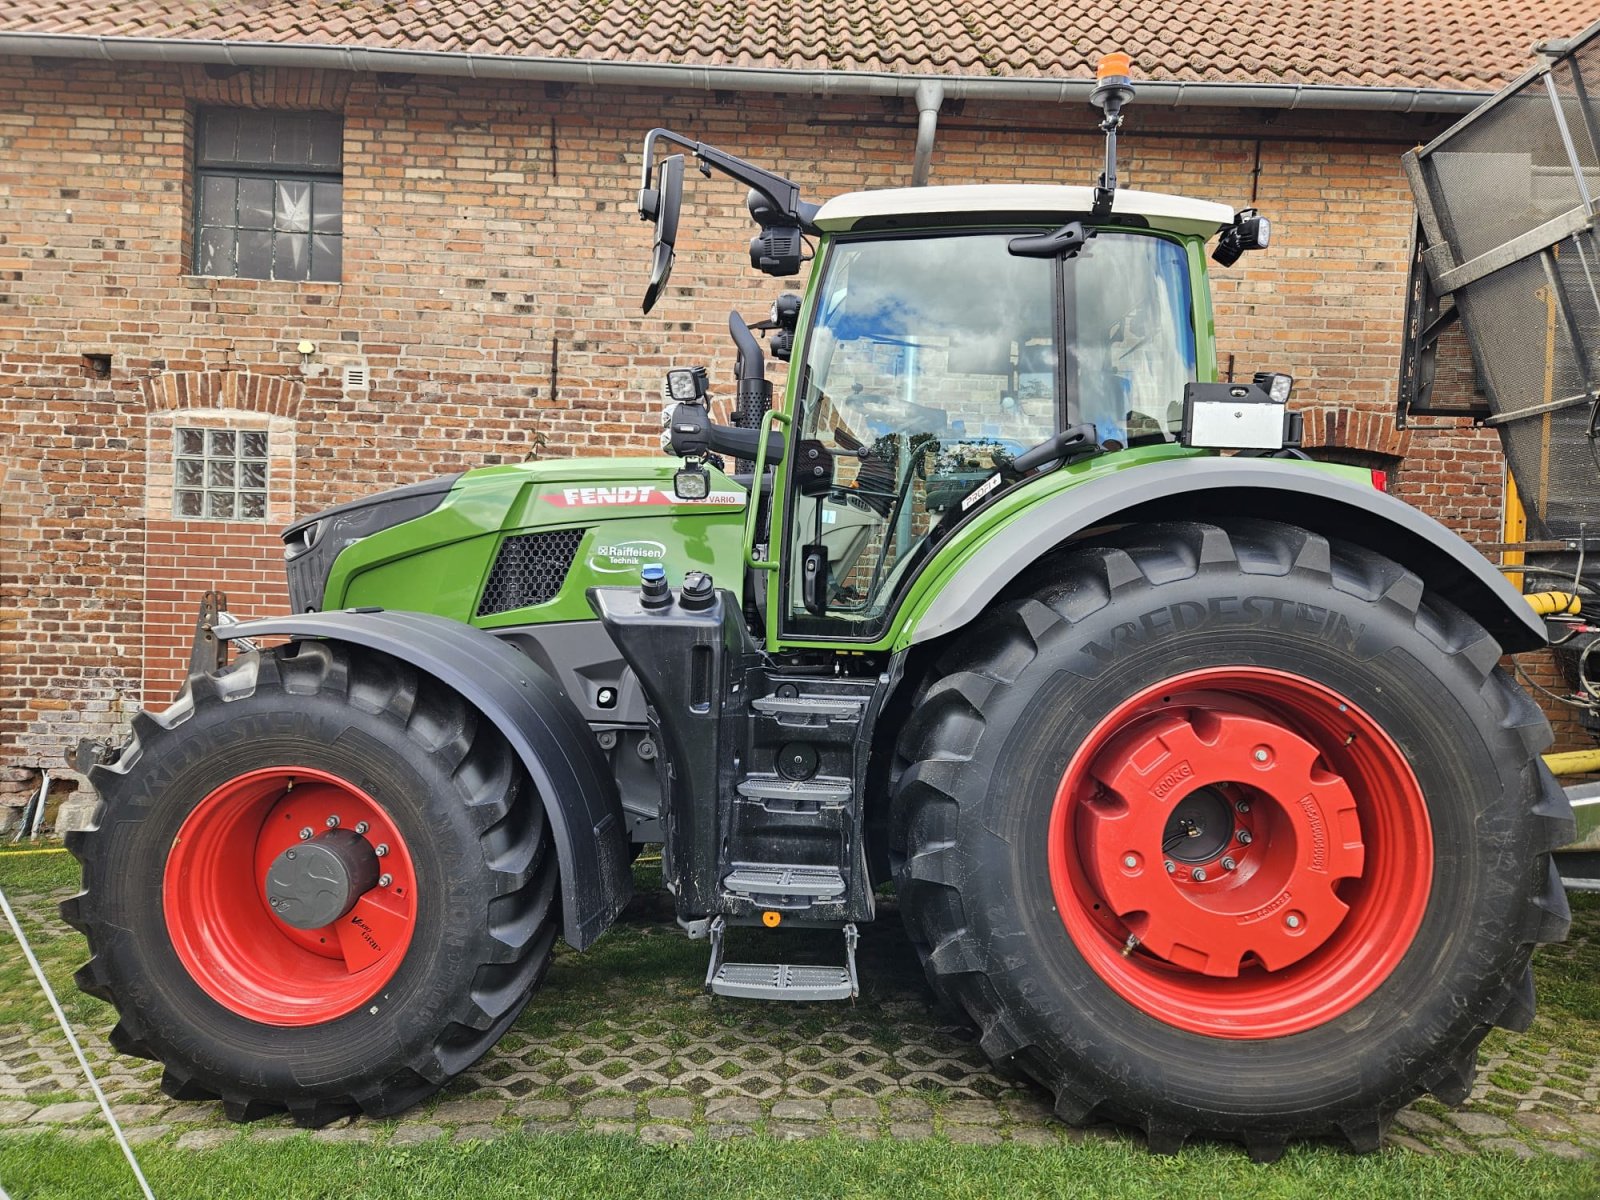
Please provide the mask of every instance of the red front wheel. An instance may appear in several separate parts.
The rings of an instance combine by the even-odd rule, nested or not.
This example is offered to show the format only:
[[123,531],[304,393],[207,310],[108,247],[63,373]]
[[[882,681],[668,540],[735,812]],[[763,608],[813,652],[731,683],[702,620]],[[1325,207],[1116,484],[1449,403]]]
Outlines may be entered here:
[[424,1099],[483,1054],[520,1013],[548,964],[558,927],[556,862],[541,806],[504,737],[452,692],[395,659],[332,642],[310,642],[242,655],[220,676],[193,675],[186,695],[162,715],[139,714],[130,743],[89,777],[102,798],[94,827],[68,842],[83,864],[84,892],[63,905],[64,915],[87,935],[93,956],[78,974],[80,986],[119,1009],[111,1040],[118,1050],[163,1062],[163,1091],[182,1100],[220,1098],[230,1119],[249,1120],[285,1110],[301,1125],[318,1126],[351,1113],[388,1116]]

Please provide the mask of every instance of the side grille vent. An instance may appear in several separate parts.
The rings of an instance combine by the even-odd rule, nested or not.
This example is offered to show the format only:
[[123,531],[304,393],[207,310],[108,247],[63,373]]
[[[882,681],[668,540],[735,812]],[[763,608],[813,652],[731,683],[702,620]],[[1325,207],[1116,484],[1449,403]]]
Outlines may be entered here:
[[582,528],[511,536],[503,541],[477,611],[479,617],[546,602],[558,594],[566,578],[585,532]]

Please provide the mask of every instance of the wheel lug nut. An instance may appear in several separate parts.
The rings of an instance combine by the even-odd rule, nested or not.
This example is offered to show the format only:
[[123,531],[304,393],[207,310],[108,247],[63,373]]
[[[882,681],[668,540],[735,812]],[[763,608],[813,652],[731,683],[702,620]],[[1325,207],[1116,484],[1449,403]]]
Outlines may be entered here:
[[341,822],[337,815],[329,815],[325,821],[325,826],[330,829],[337,828]]
[[1195,881],[1204,882],[1207,878],[1207,874],[1204,868],[1196,867],[1192,873],[1192,877]]
[[1249,802],[1241,800],[1236,803],[1235,808],[1238,813],[1245,814],[1249,813],[1251,809]]
[[1175,864],[1168,859],[1164,864],[1166,873],[1173,874],[1176,869]]
[[1253,841],[1253,837],[1248,830],[1240,830],[1237,835],[1237,841],[1242,845],[1249,845]]
[[354,828],[354,832],[359,835],[365,834],[369,828],[369,824],[364,821],[360,821]]
[[1253,753],[1253,757],[1256,762],[1261,763],[1268,761],[1269,755],[1268,751],[1264,748],[1257,748]]
[[375,855],[380,858],[386,856],[389,852],[389,846],[385,843],[381,843],[374,848]]
[[1236,862],[1231,856],[1222,858],[1221,863],[1222,868],[1226,871],[1234,871],[1237,866]]
[[1290,929],[1297,929],[1301,927],[1302,923],[1302,919],[1298,914],[1292,913],[1285,917],[1285,925]]
[[1138,857],[1132,854],[1126,854],[1123,859],[1123,865],[1129,869],[1133,869],[1137,867],[1138,863]]
[[380,876],[377,882],[377,886],[381,888],[387,888],[392,884],[393,880],[392,875],[385,873]]
[[302,828],[299,832],[299,839],[303,841],[311,840],[314,831],[308,826]]

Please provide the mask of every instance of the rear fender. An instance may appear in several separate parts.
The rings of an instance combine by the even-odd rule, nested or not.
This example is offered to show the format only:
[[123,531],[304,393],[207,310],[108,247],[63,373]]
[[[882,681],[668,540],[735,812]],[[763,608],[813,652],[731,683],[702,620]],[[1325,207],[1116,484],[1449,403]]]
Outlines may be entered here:
[[1024,510],[971,551],[944,565],[931,600],[910,621],[898,649],[952,633],[970,623],[1024,570],[1045,553],[1088,532],[1113,525],[1160,520],[1216,520],[1231,517],[1257,517],[1287,522],[1382,553],[1417,573],[1429,590],[1462,608],[1498,640],[1505,653],[1521,652],[1546,645],[1545,627],[1520,594],[1476,549],[1448,528],[1409,505],[1359,481],[1302,463],[1264,458],[1227,457],[1144,465],[1106,475],[1056,494]]
[[633,894],[626,828],[614,780],[590,729],[559,685],[539,666],[506,642],[476,628],[432,614],[377,610],[305,614],[216,626],[216,636],[229,640],[281,636],[293,639],[325,638],[380,651],[401,660],[452,688],[496,726],[522,761],[545,808],[558,855],[565,940],[582,951],[600,936]]

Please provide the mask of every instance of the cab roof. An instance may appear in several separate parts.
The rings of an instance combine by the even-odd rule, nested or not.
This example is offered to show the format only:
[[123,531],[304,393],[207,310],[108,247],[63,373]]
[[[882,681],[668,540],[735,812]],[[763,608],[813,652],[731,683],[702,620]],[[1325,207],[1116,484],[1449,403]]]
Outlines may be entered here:
[[[919,226],[1012,221],[1047,223],[1088,216],[1093,204],[1093,189],[1087,186],[1006,184],[933,186],[844,193],[824,203],[815,218],[816,227],[826,232],[866,229],[914,228]],[[1151,228],[1178,234],[1209,236],[1233,221],[1234,212],[1226,205],[1170,194],[1118,188],[1113,198],[1113,216],[1140,217]]]

